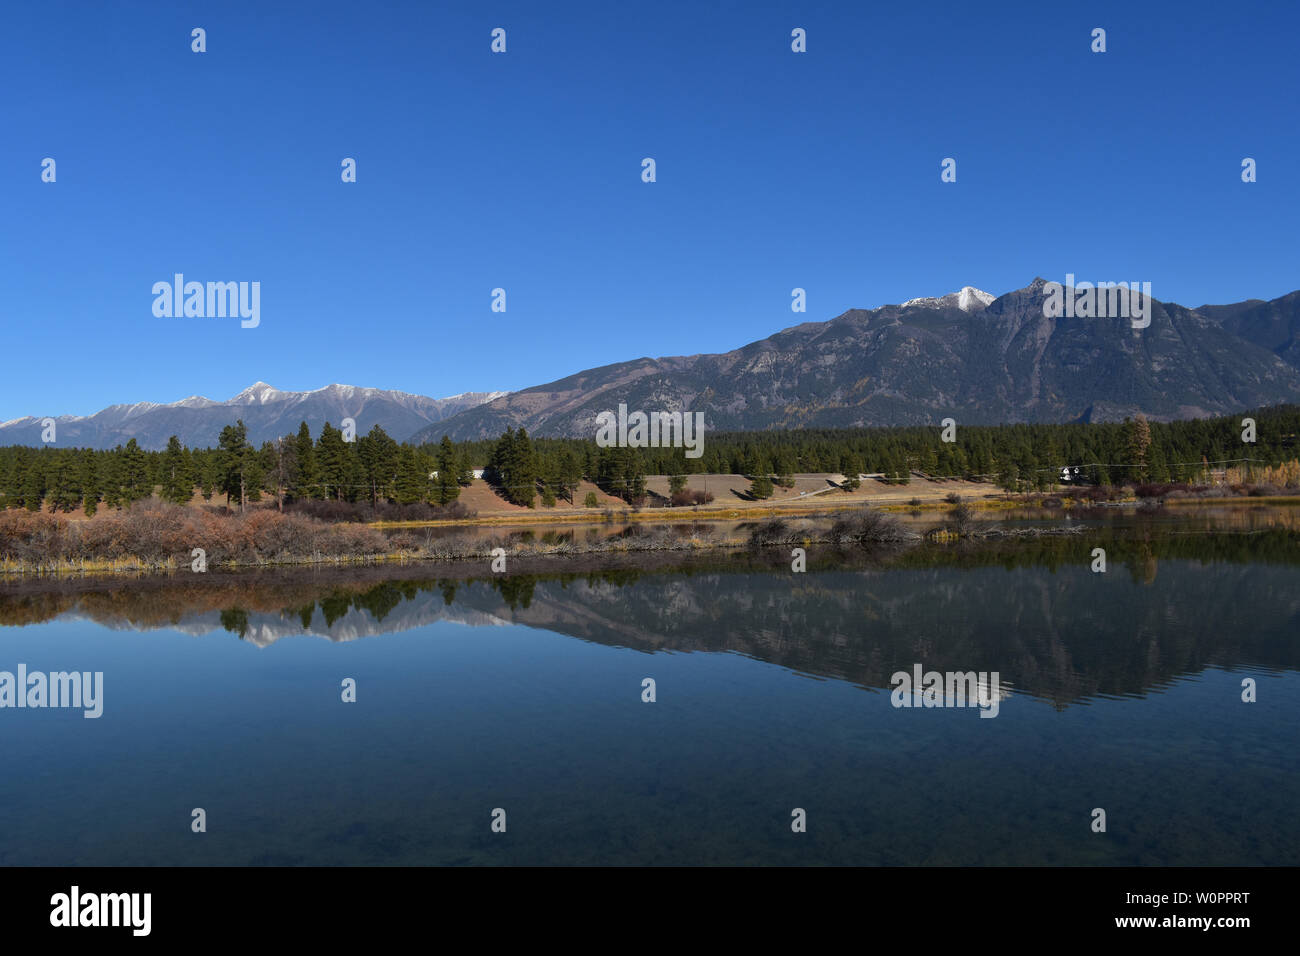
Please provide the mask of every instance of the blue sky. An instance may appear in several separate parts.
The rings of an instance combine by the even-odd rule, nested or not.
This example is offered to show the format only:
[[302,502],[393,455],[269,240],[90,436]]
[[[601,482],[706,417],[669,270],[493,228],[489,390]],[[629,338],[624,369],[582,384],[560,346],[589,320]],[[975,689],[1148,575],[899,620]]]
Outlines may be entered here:
[[[48,3],[7,6],[0,24],[0,198],[6,243],[0,269],[5,374],[0,379],[0,417],[90,412],[113,402],[230,396],[257,379],[296,390],[340,382],[438,395],[539,384],[588,367],[634,358],[727,350],[802,321],[974,285],[998,295],[1041,277],[1151,282],[1154,297],[1189,305],[1282,295],[1300,286],[1295,212],[1300,194],[1300,129],[1295,122],[1297,9],[1293,4],[1127,3],[333,3],[224,3]],[[197,281],[260,281],[261,325],[243,330],[236,319],[154,318],[152,284],[180,272]],[[791,288],[807,289],[807,315],[790,312]],[[358,160],[358,183],[340,182],[342,157]],[[1240,182],[1241,159],[1258,160],[1258,183]],[[489,52],[492,28],[507,29],[507,53]],[[942,158],[957,159],[957,183],[940,183]],[[792,28],[807,30],[808,53],[790,52]],[[207,30],[207,53],[191,53],[191,28]],[[1107,53],[1092,54],[1090,31],[1107,29]],[[57,160],[57,183],[40,182],[42,158]],[[507,290],[507,313],[489,311],[494,287]],[[641,182],[641,159],[656,159],[657,183]]]

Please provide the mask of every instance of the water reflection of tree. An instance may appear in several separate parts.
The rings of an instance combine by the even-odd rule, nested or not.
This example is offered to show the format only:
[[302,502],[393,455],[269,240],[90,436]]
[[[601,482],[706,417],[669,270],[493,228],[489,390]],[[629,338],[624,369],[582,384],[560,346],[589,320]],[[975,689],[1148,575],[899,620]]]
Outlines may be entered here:
[[1134,582],[1146,586],[1153,584],[1157,577],[1158,563],[1156,553],[1149,540],[1142,540],[1137,543],[1136,547],[1128,557],[1125,563]]
[[221,626],[226,630],[236,634],[241,640],[245,638],[249,629],[249,623],[248,612],[241,608],[230,608],[220,612]]
[[[1101,694],[1135,694],[1212,665],[1243,664],[1295,668],[1300,651],[1282,624],[1300,615],[1300,593],[1288,568],[1300,564],[1300,535],[1286,529],[1222,535],[1171,533],[1156,521],[1139,530],[1104,529],[1078,536],[900,548],[879,553],[809,550],[809,574],[791,575],[787,550],[726,555],[653,569],[637,566],[580,572],[430,577],[408,567],[331,575],[271,573],[178,577],[168,581],[68,582],[69,592],[0,596],[0,623],[25,623],[73,612],[111,626],[168,627],[212,614],[226,631],[261,643],[322,626],[331,627],[352,610],[364,611],[344,636],[420,627],[448,614],[464,621],[483,613],[601,643],[644,650],[731,651],[806,673],[843,679],[867,687],[886,687],[891,673],[919,661],[938,670],[998,670],[1016,689],[1063,706]],[[1105,546],[1114,578],[1090,573],[1091,549]],[[1240,627],[1240,602],[1252,608],[1251,627]]]
[[453,605],[457,591],[457,583],[454,581],[447,580],[445,581],[439,581],[438,585],[444,601],[444,605],[449,607]]
[[493,578],[492,583],[494,588],[498,591],[509,608],[513,611],[521,608],[528,609],[532,602],[537,579],[536,575],[513,575]]

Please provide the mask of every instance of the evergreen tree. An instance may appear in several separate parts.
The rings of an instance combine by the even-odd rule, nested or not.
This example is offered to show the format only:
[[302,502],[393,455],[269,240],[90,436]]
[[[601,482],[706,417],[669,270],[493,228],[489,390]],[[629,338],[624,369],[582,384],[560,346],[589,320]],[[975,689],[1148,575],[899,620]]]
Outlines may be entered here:
[[322,497],[331,497],[342,501],[351,492],[346,486],[351,483],[351,461],[348,444],[343,439],[342,432],[326,422],[316,443],[316,461],[323,489]]
[[97,453],[90,449],[85,449],[81,456],[81,475],[80,482],[83,496],[82,507],[86,516],[91,518],[95,515],[100,498],[99,481],[97,462]]
[[242,512],[249,500],[256,500],[261,496],[257,494],[263,476],[254,450],[247,440],[247,429],[241,419],[233,426],[226,426],[219,435],[218,487],[226,497],[228,507],[233,499],[238,499]]
[[32,454],[28,459],[22,474],[21,494],[24,506],[28,511],[37,511],[41,508],[45,492],[45,481],[42,464],[38,454]]
[[137,441],[133,436],[121,453],[121,471],[120,475],[123,500],[128,504],[145,499],[153,494],[153,484],[149,472],[148,458],[143,450],[139,448]]
[[324,497],[320,487],[320,478],[315,451],[309,427],[306,422],[302,421],[295,440],[294,455],[294,466],[291,485],[291,495],[296,499],[319,498]]
[[645,468],[639,450],[635,448],[620,449],[622,453],[622,479],[627,492],[625,498],[628,502],[639,507],[644,501],[646,493]]
[[842,486],[847,491],[857,490],[860,486],[861,480],[859,476],[862,472],[862,463],[853,452],[846,452],[841,456],[839,469],[844,478]]
[[789,448],[783,448],[778,450],[774,458],[774,469],[776,473],[775,483],[784,488],[793,488],[795,483],[793,476],[798,469],[797,461],[794,454]]
[[1008,492],[1014,492],[1018,490],[1019,486],[1019,468],[1013,461],[1007,460],[1002,466],[999,472],[997,480],[999,486]]
[[1171,473],[1163,450],[1158,443],[1154,443],[1150,446],[1148,468],[1148,477],[1151,482],[1168,482],[1172,481]]
[[458,471],[458,457],[449,436],[444,435],[440,442],[436,460],[437,478],[435,482],[434,499],[438,505],[447,505],[458,499],[460,492],[460,475]]
[[203,453],[197,464],[198,478],[201,494],[205,501],[210,501],[213,494],[219,483],[219,464],[218,455],[209,450]]
[[52,459],[48,469],[49,479],[46,497],[52,514],[57,511],[70,512],[80,504],[81,500],[80,480],[81,476],[80,462],[74,452],[59,451]]
[[572,505],[575,493],[581,481],[582,473],[582,465],[578,455],[567,448],[559,457],[558,468],[558,481],[556,492],[558,496],[567,499]]
[[467,451],[457,450],[456,460],[457,476],[457,482],[462,487],[467,487],[471,485],[474,479],[473,470],[474,472],[473,463]]
[[536,457],[530,440],[525,429],[521,428],[516,432],[508,427],[495,446],[489,461],[489,468],[504,497],[511,503],[533,507],[536,494],[537,474]]
[[106,454],[103,460],[100,472],[100,487],[102,491],[102,500],[107,507],[120,508],[123,503],[122,478],[122,448],[119,444],[113,451]]
[[427,462],[422,454],[410,446],[403,444],[399,453],[395,498],[398,503],[406,505],[428,501],[430,483]]
[[178,504],[186,504],[193,494],[193,481],[188,466],[186,453],[177,435],[169,437],[168,445],[162,455],[161,482],[161,496],[164,500]]
[[380,499],[391,497],[396,473],[399,449],[397,444],[377,423],[357,444],[357,459],[362,477],[372,504],[377,505]]
[[1124,425],[1125,447],[1125,464],[1129,465],[1129,479],[1135,483],[1141,484],[1149,481],[1148,466],[1148,453],[1151,443],[1151,433],[1149,424],[1144,416],[1139,413],[1133,420],[1125,418]]

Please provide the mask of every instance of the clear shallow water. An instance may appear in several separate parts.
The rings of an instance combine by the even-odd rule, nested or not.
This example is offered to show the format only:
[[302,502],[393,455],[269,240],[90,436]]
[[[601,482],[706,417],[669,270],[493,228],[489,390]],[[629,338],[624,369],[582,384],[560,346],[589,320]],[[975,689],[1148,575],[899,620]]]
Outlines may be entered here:
[[[104,671],[104,716],[86,721],[79,711],[0,709],[0,865],[645,863],[1020,864],[1293,864],[1300,860],[1300,763],[1294,754],[1300,717],[1300,565],[1284,545],[1242,559],[1231,543],[1207,542],[1199,559],[1187,540],[1154,540],[1115,554],[1104,576],[1087,570],[1091,540],[963,554],[925,549],[866,566],[795,573],[731,563],[685,572],[449,582],[410,572],[391,582],[244,577],[215,593],[131,588],[0,603],[0,630],[0,669]],[[916,663],[935,670],[997,670],[1009,695],[993,720],[974,709],[891,707],[889,676]],[[1258,704],[1239,701],[1244,676],[1258,680]],[[207,810],[208,833],[190,833],[191,808]],[[808,810],[808,833],[790,832],[793,807]],[[358,703],[340,702],[342,678],[357,679]],[[1092,808],[1107,810],[1108,833],[1090,832]],[[641,678],[656,678],[658,702],[641,702]],[[489,831],[494,807],[507,810],[507,833]]]

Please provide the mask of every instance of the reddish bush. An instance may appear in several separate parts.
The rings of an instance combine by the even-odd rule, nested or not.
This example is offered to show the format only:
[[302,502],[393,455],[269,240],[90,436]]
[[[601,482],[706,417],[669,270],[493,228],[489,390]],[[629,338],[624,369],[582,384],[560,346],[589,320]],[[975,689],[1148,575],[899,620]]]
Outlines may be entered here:
[[359,557],[389,553],[393,548],[380,531],[357,523],[331,524],[299,514],[285,514],[269,509],[256,509],[244,514],[199,510],[152,501],[139,503],[124,511],[105,510],[92,519],[71,521],[59,515],[15,510],[0,511],[0,558],[40,565],[62,561],[134,559],[144,566],[168,562],[183,566],[189,564],[193,548],[203,548],[209,563],[279,561],[332,556]]
[[0,557],[7,559],[39,562],[45,554],[59,552],[70,546],[68,519],[47,513],[13,509],[7,509],[0,513]]
[[327,527],[321,549],[327,553],[348,556],[359,556],[384,553],[390,550],[387,539],[379,530],[360,525],[345,524]]

